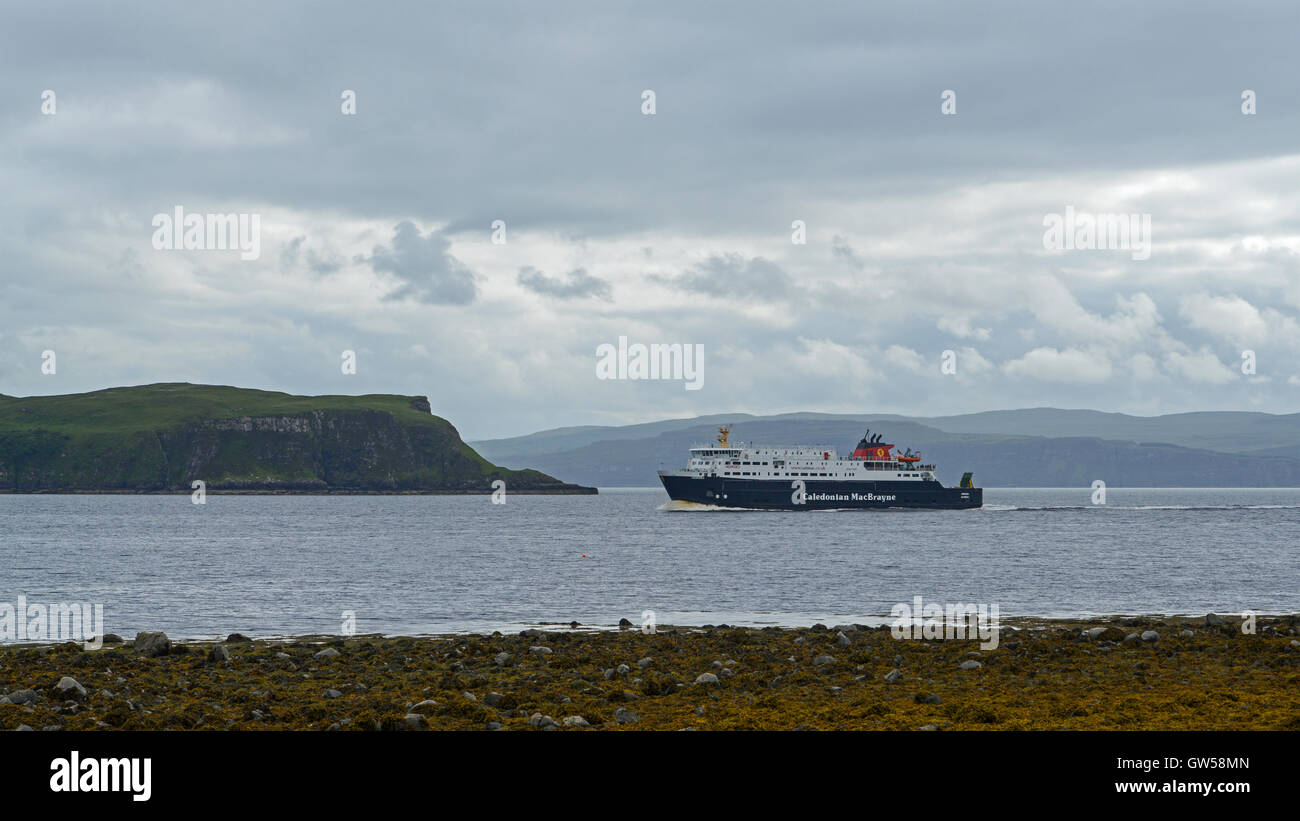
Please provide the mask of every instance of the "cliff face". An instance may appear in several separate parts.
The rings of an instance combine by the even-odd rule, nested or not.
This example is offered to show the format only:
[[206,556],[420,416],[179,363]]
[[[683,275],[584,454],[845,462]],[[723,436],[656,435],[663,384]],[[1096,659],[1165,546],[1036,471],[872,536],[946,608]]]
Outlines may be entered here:
[[[119,492],[189,492],[192,480],[203,480],[209,490],[328,492],[491,492],[494,479],[505,480],[507,492],[594,492],[532,470],[508,470],[489,463],[463,442],[450,422],[431,415],[425,397],[298,397],[226,388],[169,385],[113,390],[99,407],[84,394],[73,397],[0,398],[0,492],[104,491]],[[204,404],[210,405],[211,418],[202,418]],[[242,413],[229,414],[233,401]],[[171,399],[173,409],[156,406]]]

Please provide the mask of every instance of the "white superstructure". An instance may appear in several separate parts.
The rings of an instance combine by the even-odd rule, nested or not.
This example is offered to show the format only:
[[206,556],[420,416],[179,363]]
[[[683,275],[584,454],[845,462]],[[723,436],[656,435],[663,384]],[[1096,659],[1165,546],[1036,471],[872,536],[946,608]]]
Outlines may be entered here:
[[729,445],[727,441],[727,429],[721,429],[717,445],[700,445],[691,448],[687,468],[682,473],[696,476],[778,480],[805,479],[836,479],[882,481],[934,481],[935,466],[891,459],[872,459],[863,457],[871,453],[889,453],[888,446],[859,450],[853,458],[841,458],[835,449],[804,447],[783,448],[763,446]]

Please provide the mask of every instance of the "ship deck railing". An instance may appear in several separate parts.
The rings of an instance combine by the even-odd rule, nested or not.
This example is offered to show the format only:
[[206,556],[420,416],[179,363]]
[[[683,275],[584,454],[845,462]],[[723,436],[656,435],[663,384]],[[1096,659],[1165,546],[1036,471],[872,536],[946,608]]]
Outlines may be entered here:
[[909,463],[895,462],[880,462],[864,460],[869,470],[893,470],[921,472],[932,472],[936,470],[936,466],[932,464]]

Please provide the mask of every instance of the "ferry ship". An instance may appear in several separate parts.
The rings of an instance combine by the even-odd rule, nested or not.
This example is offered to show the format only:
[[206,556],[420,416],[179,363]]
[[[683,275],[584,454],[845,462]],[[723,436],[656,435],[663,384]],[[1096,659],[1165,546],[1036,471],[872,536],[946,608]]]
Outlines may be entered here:
[[834,449],[798,447],[786,448],[729,444],[730,426],[719,428],[716,444],[692,447],[686,470],[659,471],[659,477],[672,500],[733,508],[791,510],[921,508],[928,509],[961,509],[982,507],[982,488],[973,487],[971,471],[964,474],[958,488],[945,487],[934,477],[935,465],[922,463],[921,453],[893,454],[894,445],[882,442],[883,435],[867,431],[849,458],[840,458]]

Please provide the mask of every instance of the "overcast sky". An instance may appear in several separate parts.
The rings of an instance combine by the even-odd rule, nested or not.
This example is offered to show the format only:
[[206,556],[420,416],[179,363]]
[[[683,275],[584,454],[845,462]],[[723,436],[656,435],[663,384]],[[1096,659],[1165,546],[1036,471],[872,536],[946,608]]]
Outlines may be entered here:
[[[299,393],[421,393],[471,440],[577,424],[615,424],[715,412],[894,412],[923,415],[1043,405],[1148,414],[1196,410],[1300,411],[1300,13],[1294,3],[518,3],[276,4],[42,4],[0,11],[0,394],[55,394],[161,381],[219,383]],[[704,345],[704,387],[686,391],[683,382],[597,380],[596,348],[618,341]],[[260,215],[260,257],[244,261],[237,250],[155,250],[153,217],[184,211]],[[1045,216],[1075,212],[1150,215],[1152,251],[1045,249]],[[356,351],[357,374],[341,373],[342,351]],[[56,352],[56,374],[41,373],[44,350]],[[793,221],[806,223],[807,244],[792,243]],[[356,92],[356,114],[342,113],[344,90]],[[955,91],[956,114],[942,113],[943,91]],[[943,351],[954,351],[957,373],[941,372]],[[493,244],[492,221],[505,221],[505,244]],[[1245,350],[1255,352],[1256,374],[1241,372]],[[1254,91],[1256,114],[1242,113],[1244,90]],[[654,91],[654,114],[643,113],[643,91]],[[54,91],[54,113],[43,113],[43,91]]]

